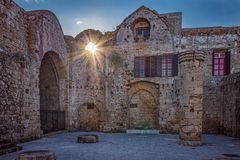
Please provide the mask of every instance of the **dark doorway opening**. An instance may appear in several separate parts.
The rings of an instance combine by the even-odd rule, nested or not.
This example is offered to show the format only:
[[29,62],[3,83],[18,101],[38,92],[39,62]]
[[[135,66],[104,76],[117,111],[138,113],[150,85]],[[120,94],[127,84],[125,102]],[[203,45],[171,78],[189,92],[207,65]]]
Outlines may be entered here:
[[40,91],[40,109],[41,129],[42,129],[44,134],[47,133],[62,130],[66,129],[65,128],[65,111],[61,110],[60,103],[60,87],[59,83],[61,75],[58,74],[60,73],[58,70],[56,62],[60,61],[56,57],[58,56],[54,53],[46,53],[44,57],[41,64],[40,71],[40,75],[39,77],[40,81],[39,85]]

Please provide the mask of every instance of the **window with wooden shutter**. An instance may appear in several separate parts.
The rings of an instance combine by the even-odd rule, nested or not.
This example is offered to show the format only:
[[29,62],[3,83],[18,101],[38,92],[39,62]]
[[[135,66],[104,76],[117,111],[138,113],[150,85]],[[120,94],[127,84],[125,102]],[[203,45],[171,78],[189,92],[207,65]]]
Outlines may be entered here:
[[226,75],[230,74],[231,70],[231,66],[230,61],[231,63],[231,56],[230,52],[226,52],[225,55],[225,64],[224,68],[225,66],[224,74]]
[[178,74],[178,55],[173,55],[173,54],[171,55],[167,55],[149,56],[135,57],[134,62],[134,75],[136,78],[151,77],[168,77],[177,76]]
[[150,77],[150,71],[151,73],[150,69],[151,69],[150,65],[151,61],[150,62],[150,57],[145,57],[145,65],[144,63],[145,67],[145,77]]
[[173,65],[173,76],[178,76],[178,55],[176,54],[174,55],[173,56],[172,65],[173,63],[172,67]]
[[159,56],[151,56],[151,60],[150,58],[151,64],[151,77],[157,77],[157,57]]
[[156,56],[157,62],[156,66],[157,64],[156,68],[157,66],[157,77],[162,77],[162,56]]
[[221,76],[225,75],[230,74],[230,52],[225,52],[221,51],[223,52],[217,52],[213,54],[213,76]]
[[162,77],[171,77],[173,74],[172,75],[173,71],[172,73],[173,69],[173,56],[171,55],[164,55],[162,58]]
[[134,77],[139,78],[144,77],[144,73],[145,75],[144,70],[144,57],[135,57],[134,60]]
[[144,59],[145,61],[144,57],[140,57],[140,63],[139,72],[140,78],[146,77],[145,76],[145,68]]

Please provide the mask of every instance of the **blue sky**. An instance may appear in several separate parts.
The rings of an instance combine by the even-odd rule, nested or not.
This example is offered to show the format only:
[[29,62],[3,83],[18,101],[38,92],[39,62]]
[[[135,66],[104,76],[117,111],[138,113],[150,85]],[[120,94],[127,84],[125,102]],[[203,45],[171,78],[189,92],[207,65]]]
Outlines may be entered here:
[[223,26],[240,26],[240,0],[15,0],[18,4],[26,10],[35,10],[39,9],[50,10],[56,14],[61,24],[65,34],[74,36],[85,29],[98,29],[102,31],[111,31],[115,29],[123,20],[125,18],[134,11],[138,8],[143,5],[159,12],[159,13],[178,12],[183,12],[183,27],[187,28],[194,27]]

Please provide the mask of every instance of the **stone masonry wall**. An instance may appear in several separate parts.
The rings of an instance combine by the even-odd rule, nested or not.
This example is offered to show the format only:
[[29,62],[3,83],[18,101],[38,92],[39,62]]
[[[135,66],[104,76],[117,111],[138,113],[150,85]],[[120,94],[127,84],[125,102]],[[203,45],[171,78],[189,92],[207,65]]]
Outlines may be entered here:
[[[59,54],[64,63],[64,65],[57,65],[62,66],[67,65],[67,58],[62,58],[66,53],[66,49],[62,31],[58,21],[54,15],[50,12],[45,11],[31,12],[26,12],[11,0],[2,0],[0,3],[0,39],[1,61],[1,94],[0,102],[5,103],[0,105],[1,110],[0,115],[1,122],[0,125],[0,132],[1,138],[15,140],[32,137],[39,137],[42,133],[40,126],[40,108],[39,85],[39,77],[41,61],[45,53],[51,51]],[[60,96],[60,101],[64,101],[65,104],[64,109],[67,105],[67,92],[61,93],[66,96]],[[68,88],[64,84],[65,78],[62,83],[60,79],[60,86],[65,90]],[[59,73],[64,71],[63,67],[58,68]],[[66,69],[64,73],[67,78]]]
[[104,77],[104,68],[103,57],[100,56],[96,57],[89,52],[85,52],[84,48],[89,42],[91,36],[91,41],[97,43],[102,36],[100,32],[92,30],[86,30],[78,35],[76,38],[66,37],[65,38],[68,43],[68,49],[70,53],[70,73],[71,71],[70,80],[70,95],[69,116],[70,130],[83,130],[94,131],[98,130],[103,131],[106,126],[105,123],[108,114],[105,108],[105,94],[104,90],[105,88],[103,79]]
[[204,63],[204,58],[205,60],[204,54],[197,52],[193,51],[191,52],[181,53],[179,56],[180,71],[181,77],[180,83],[181,82],[179,101],[180,107],[180,119],[181,117],[179,131],[180,144],[188,146],[198,146],[202,144],[202,124],[203,102],[202,104],[203,96],[203,85]]
[[23,91],[24,71],[25,63],[24,58],[27,52],[27,42],[26,38],[27,34],[26,29],[26,21],[24,17],[25,13],[24,10],[19,7],[13,2],[9,0],[2,0],[0,3],[0,55],[1,58],[0,63],[1,72],[0,70],[0,80],[1,84],[0,89],[1,89],[0,96],[0,132],[1,138],[15,140],[24,135],[24,127],[23,123],[24,119],[24,112]]
[[[157,14],[146,8],[142,7],[126,18],[120,26],[119,24],[116,34],[116,41],[113,45],[113,47],[106,47],[106,52],[109,56],[109,71],[107,83],[112,87],[107,90],[110,94],[109,98],[107,98],[110,104],[109,109],[111,109],[111,118],[109,124],[111,121],[111,126],[123,130],[129,129],[128,120],[129,122],[129,111],[131,99],[127,94],[128,90],[133,90],[135,86],[130,84],[139,83],[140,86],[142,82],[155,83],[158,85],[158,96],[157,100],[158,108],[157,106],[158,114],[157,113],[158,121],[158,129],[162,132],[177,132],[179,123],[177,116],[177,106],[176,85],[178,77],[157,78],[159,77],[151,78],[134,78],[134,56],[146,56],[167,54],[174,54],[174,45],[176,37],[178,37],[181,20],[178,16],[178,14],[162,15]],[[151,24],[150,38],[144,42],[134,42],[134,36],[131,25],[139,18],[145,18]],[[173,22],[176,24],[171,30],[167,24]],[[175,19],[173,21],[167,21],[166,17]],[[152,95],[154,95],[155,90],[149,90]],[[114,61],[114,56],[116,60]]]
[[203,133],[221,133],[221,128],[222,114],[220,111],[221,105],[219,101],[220,83],[222,77],[212,76],[212,55],[216,50],[223,49],[230,51],[231,55],[231,73],[235,73],[239,72],[239,32],[239,28],[235,27],[223,28],[207,28],[185,29],[184,28],[182,32],[183,36],[181,39],[180,45],[178,47],[179,51],[184,51],[191,50],[200,51],[204,53],[206,58],[205,59],[205,67],[203,85]]
[[[170,54],[180,54],[191,51],[202,53],[206,60],[200,64],[204,71],[202,100],[203,104],[203,133],[222,133],[233,136],[238,136],[240,123],[238,119],[239,95],[238,73],[240,72],[240,31],[239,27],[200,28],[186,29],[181,29],[181,13],[160,14],[145,7],[141,7],[130,15],[118,26],[116,31],[103,34],[99,31],[89,30],[80,33],[77,37],[65,36],[65,42],[62,29],[55,15],[49,11],[36,11],[26,12],[11,0],[0,0],[0,7],[0,123],[0,132],[1,138],[15,140],[31,137],[37,137],[42,134],[40,118],[40,83],[39,79],[42,60],[47,54],[50,58],[55,70],[58,89],[59,110],[66,112],[66,129],[73,130],[125,131],[131,127],[129,121],[137,114],[145,117],[145,121],[157,121],[155,126],[161,133],[178,132],[181,118],[181,110],[180,103],[182,99],[180,92],[181,83],[184,78],[181,73],[174,77],[135,78],[133,73],[134,67],[134,56],[148,56]],[[212,77],[212,54],[219,49],[231,51],[231,75],[222,77]],[[144,19],[150,23],[150,35],[149,39],[137,42],[134,37],[133,24],[139,19]],[[143,107],[143,112],[131,112],[131,103],[135,103],[142,94],[157,102],[151,103],[156,115]],[[90,40],[98,45],[98,51],[96,55],[87,52],[83,49]],[[218,99],[224,100],[223,93],[231,100],[229,104]],[[191,72],[191,63],[189,67],[185,66],[186,71]],[[128,94],[134,90],[133,98]],[[194,105],[196,99],[193,96]],[[135,118],[134,123],[139,120]],[[151,124],[146,127],[151,128]]]
[[236,73],[228,77],[223,78],[220,84],[221,84],[221,96],[219,96],[222,104],[221,108],[222,116],[223,114],[222,121],[222,133],[226,135],[236,137],[240,137],[240,74],[238,73]]

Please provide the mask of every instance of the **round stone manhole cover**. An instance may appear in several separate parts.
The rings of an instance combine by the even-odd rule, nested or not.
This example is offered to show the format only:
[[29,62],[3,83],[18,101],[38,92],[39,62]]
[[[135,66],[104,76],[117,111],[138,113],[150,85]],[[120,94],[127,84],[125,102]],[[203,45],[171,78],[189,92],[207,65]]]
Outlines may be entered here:
[[46,150],[40,150],[38,151],[29,151],[21,153],[17,155],[16,160],[31,160],[35,159],[40,160],[54,160],[56,159],[55,156],[54,152]]

